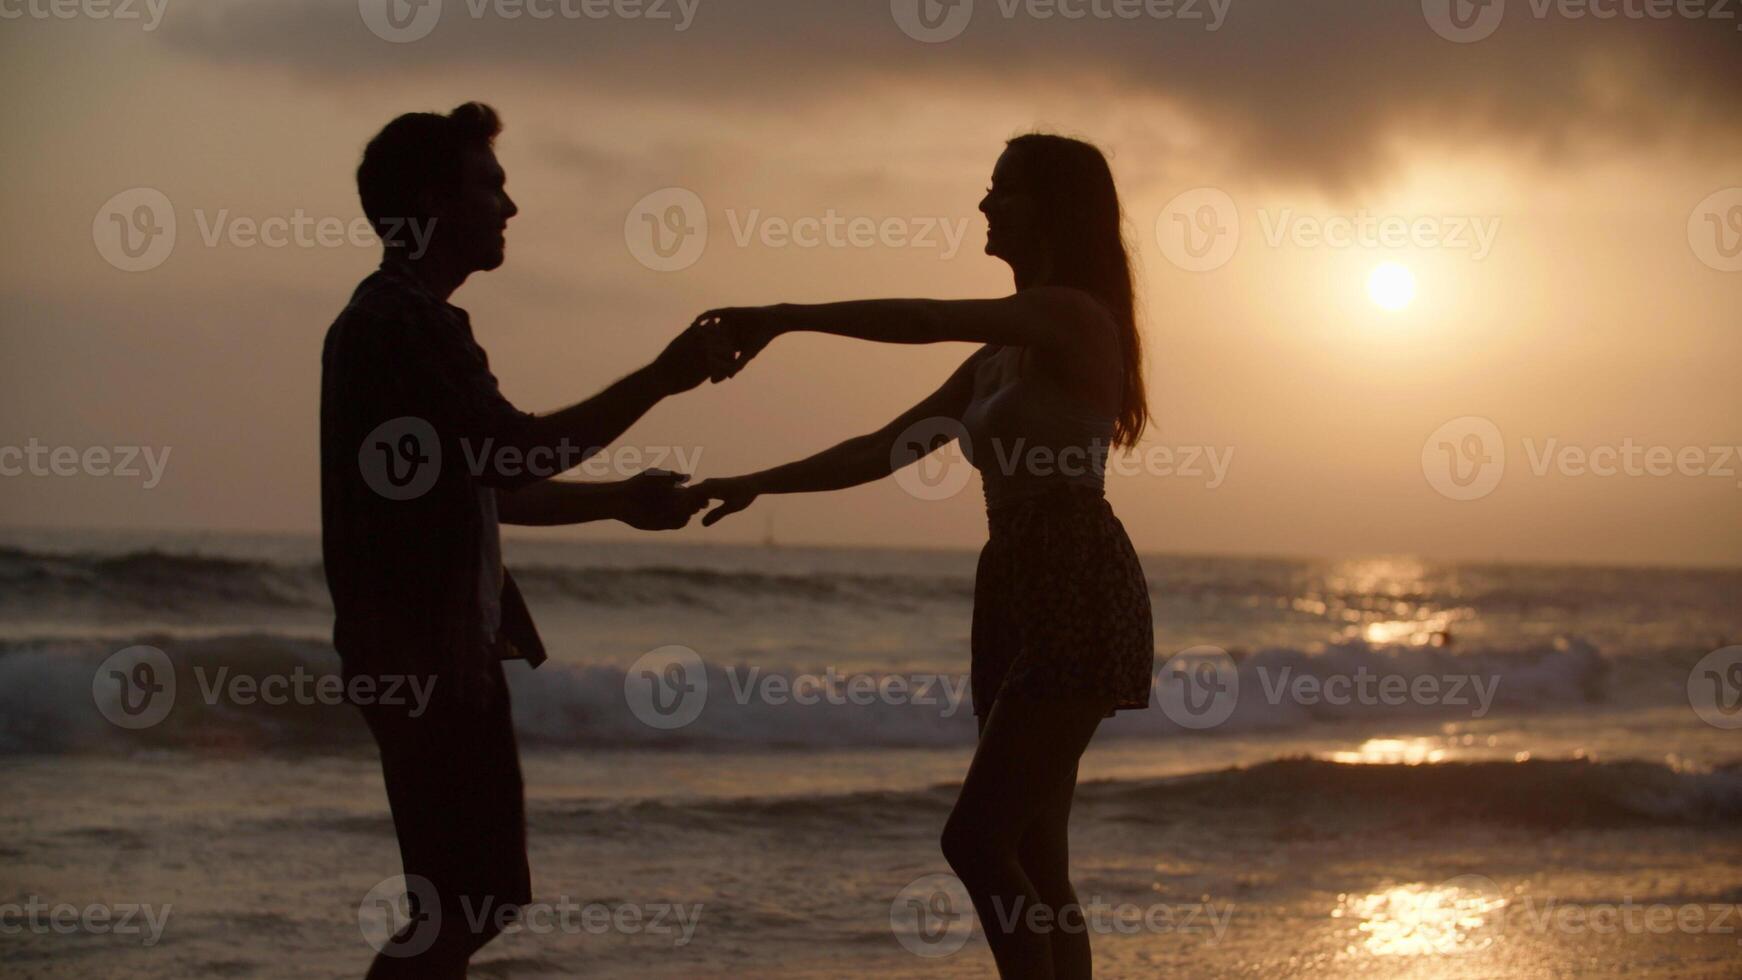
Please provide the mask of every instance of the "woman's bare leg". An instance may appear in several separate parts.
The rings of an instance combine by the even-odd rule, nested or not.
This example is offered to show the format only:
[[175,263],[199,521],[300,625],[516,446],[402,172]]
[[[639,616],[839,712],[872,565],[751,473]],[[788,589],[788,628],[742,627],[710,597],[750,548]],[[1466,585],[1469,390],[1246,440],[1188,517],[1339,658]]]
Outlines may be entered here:
[[[1057,933],[1056,910],[1044,900],[1020,858],[1024,836],[1044,817],[1068,809],[1080,757],[1109,706],[1103,699],[1041,702],[1001,696],[989,714],[958,801],[945,826],[942,842],[945,857],[971,896],[1001,975],[1006,980],[1055,980],[1053,943]],[[1048,881],[1048,888],[1057,895],[1056,881]]]
[[1058,926],[1051,936],[1054,980],[1088,980],[1092,975],[1091,943],[1086,919],[1070,879],[1068,833],[1068,822],[1075,789],[1077,766],[1073,763],[1068,787],[1064,793],[1057,795],[1024,834],[1018,848],[1018,860],[1042,903],[1055,910]]

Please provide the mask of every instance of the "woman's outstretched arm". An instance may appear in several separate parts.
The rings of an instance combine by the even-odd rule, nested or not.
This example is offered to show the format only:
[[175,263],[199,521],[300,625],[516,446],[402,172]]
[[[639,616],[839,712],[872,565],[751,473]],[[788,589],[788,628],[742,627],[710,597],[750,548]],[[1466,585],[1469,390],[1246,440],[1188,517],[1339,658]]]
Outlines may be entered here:
[[1000,299],[978,300],[889,299],[717,309],[701,315],[697,323],[715,323],[733,339],[742,364],[780,333],[811,331],[886,343],[917,344],[964,342],[1099,354],[1096,346],[1116,344],[1114,322],[1105,309],[1087,293],[1066,287],[1034,287]]
[[[703,524],[709,527],[730,514],[745,509],[761,494],[823,492],[859,486],[889,476],[897,469],[896,444],[902,434],[920,422],[934,418],[959,420],[973,394],[975,369],[993,351],[988,346],[967,359],[939,389],[878,430],[849,440],[804,459],[744,476],[706,480],[693,487],[693,493],[722,503],[703,517]],[[941,442],[929,449],[942,448]]]

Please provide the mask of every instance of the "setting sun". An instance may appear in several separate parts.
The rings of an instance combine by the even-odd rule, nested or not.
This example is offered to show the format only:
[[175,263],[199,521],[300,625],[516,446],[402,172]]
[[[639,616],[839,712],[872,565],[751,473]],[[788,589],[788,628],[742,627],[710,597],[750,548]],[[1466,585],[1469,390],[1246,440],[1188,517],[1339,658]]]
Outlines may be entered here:
[[1399,263],[1387,262],[1377,267],[1371,274],[1367,283],[1368,294],[1375,303],[1386,310],[1399,311],[1410,305],[1416,297],[1416,279],[1409,269]]

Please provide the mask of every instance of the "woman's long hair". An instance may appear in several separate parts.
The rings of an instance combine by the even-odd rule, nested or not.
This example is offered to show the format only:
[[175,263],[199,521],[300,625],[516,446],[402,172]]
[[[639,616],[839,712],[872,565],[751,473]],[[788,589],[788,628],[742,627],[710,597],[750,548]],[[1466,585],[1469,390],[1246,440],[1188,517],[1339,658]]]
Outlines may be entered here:
[[1053,260],[1051,284],[1079,288],[1100,300],[1116,320],[1123,359],[1122,391],[1114,438],[1115,447],[1130,447],[1140,439],[1149,419],[1144,377],[1142,343],[1137,325],[1131,266],[1122,230],[1123,213],[1109,165],[1101,151],[1087,142],[1050,134],[1027,134],[1008,141],[1008,147],[1019,154],[1022,189],[1036,201],[1041,232]]

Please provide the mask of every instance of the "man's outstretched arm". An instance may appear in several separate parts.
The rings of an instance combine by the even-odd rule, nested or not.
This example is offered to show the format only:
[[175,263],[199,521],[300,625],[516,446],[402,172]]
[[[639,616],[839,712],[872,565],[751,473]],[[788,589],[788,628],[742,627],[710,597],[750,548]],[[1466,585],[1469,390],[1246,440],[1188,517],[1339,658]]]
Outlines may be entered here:
[[[575,467],[605,449],[664,398],[694,389],[706,379],[722,380],[732,373],[731,353],[720,332],[694,326],[677,337],[653,362],[616,382],[593,397],[565,409],[543,415],[518,415],[518,424],[495,427],[497,431],[473,433],[477,440],[469,450],[480,483],[503,490],[524,489]],[[563,490],[576,502],[564,506],[582,506],[579,498],[596,490]],[[501,402],[504,411],[512,414],[512,408]],[[575,523],[566,519],[550,523]]]
[[605,520],[619,520],[640,530],[672,530],[686,526],[695,513],[705,506],[707,499],[684,487],[688,475],[650,469],[630,479],[616,482],[594,483],[546,480],[516,490],[499,493],[499,516],[504,524],[527,526],[552,526],[577,524]]

